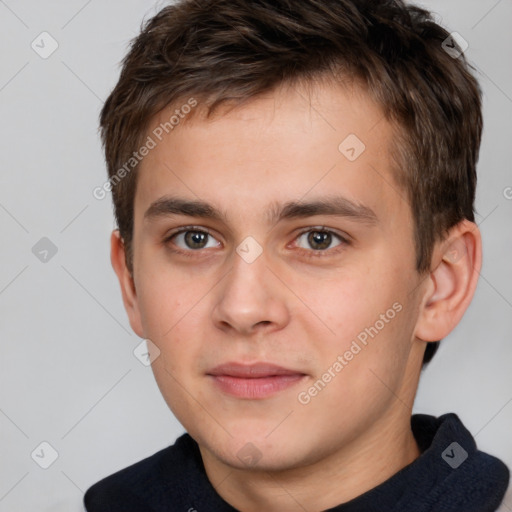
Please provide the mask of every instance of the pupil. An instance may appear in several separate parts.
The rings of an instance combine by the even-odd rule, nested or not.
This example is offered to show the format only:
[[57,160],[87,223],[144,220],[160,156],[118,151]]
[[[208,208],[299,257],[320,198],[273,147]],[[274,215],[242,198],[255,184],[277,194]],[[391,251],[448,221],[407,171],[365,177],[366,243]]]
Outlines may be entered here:
[[324,249],[329,247],[331,240],[330,241],[331,236],[330,233],[324,232],[311,232],[308,237],[308,241],[311,245],[313,247],[320,249]]

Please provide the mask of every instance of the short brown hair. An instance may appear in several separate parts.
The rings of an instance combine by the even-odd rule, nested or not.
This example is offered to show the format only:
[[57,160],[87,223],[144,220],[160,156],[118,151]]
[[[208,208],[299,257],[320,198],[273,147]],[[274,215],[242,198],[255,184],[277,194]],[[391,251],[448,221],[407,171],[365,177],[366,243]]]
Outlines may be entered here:
[[[330,76],[340,83],[344,79],[357,80],[381,107],[386,118],[396,129],[396,142],[391,150],[397,168],[396,179],[409,200],[415,225],[416,268],[421,273],[429,271],[434,243],[443,238],[448,230],[465,218],[474,222],[473,208],[476,183],[476,169],[482,130],[481,91],[463,54],[457,56],[446,51],[447,45],[459,49],[450,34],[436,22],[427,10],[396,0],[181,0],[163,9],[144,24],[124,60],[120,79],[104,105],[99,119],[110,180],[144,142],[151,119],[161,110],[193,96],[210,115],[222,103],[240,104],[283,84],[312,83],[321,76]],[[132,232],[137,173],[135,168],[112,185],[116,220],[126,248],[128,269],[133,270]],[[427,344],[424,362],[429,362],[438,344]]]

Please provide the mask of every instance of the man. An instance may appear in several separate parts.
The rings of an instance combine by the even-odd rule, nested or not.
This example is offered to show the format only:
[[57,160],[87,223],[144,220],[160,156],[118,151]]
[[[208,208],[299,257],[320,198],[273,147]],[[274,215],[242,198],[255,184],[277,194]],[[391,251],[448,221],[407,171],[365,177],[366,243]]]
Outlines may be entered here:
[[480,90],[453,38],[421,9],[395,1],[306,0],[302,1],[185,0],[165,8],[145,25],[124,61],[122,74],[101,113],[101,127],[119,231],[112,234],[111,254],[131,326],[147,342],[155,378],[166,402],[187,431],[174,445],[95,484],[85,495],[87,511],[239,510],[244,511],[495,511],[508,485],[509,471],[501,461],[477,450],[473,439],[454,413],[435,418],[411,413],[422,366],[432,358],[438,343],[458,324],[473,296],[481,263],[481,238],[473,216],[477,160],[482,126]]

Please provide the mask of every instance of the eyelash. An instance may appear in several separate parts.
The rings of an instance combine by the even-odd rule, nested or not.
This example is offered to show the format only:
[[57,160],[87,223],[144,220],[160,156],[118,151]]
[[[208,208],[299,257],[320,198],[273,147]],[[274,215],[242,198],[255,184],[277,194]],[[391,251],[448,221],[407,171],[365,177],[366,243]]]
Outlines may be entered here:
[[[339,239],[340,243],[339,245],[333,248],[324,250],[309,250],[301,248],[298,248],[299,253],[308,258],[328,257],[337,254],[343,250],[348,246],[351,245],[351,241],[347,238],[332,230],[321,227],[310,227],[298,233],[294,240],[296,240],[305,233],[316,232],[330,234]],[[193,226],[186,226],[172,233],[163,240],[164,244],[168,244],[172,239],[180,234],[188,232],[196,232],[206,234],[214,238],[214,234],[206,228],[200,228]],[[193,250],[169,249],[174,253],[187,257],[196,257],[194,253],[201,252],[201,249]]]

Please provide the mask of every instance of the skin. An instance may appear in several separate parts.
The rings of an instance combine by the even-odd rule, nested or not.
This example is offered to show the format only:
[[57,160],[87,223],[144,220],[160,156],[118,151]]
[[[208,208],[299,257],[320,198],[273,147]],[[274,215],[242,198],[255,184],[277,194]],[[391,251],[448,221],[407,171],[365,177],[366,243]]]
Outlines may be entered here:
[[[394,133],[377,106],[356,86],[344,88],[320,81],[309,91],[285,86],[231,110],[222,109],[209,121],[197,114],[169,133],[141,162],[134,206],[134,275],[126,267],[123,242],[116,230],[111,237],[111,255],[131,325],[139,337],[150,339],[161,352],[152,365],[156,381],[170,409],[198,443],[209,480],[223,499],[242,512],[270,511],[323,510],[348,501],[386,480],[420,455],[409,424],[426,342],[444,338],[460,320],[474,293],[481,262],[481,242],[478,227],[466,220],[457,225],[434,248],[431,271],[421,276],[416,271],[411,208],[395,181],[388,148]],[[263,360],[307,374],[296,384],[266,399],[235,398],[220,391],[206,374],[216,365],[232,361],[251,363]],[[344,216],[318,215],[269,223],[267,217],[271,205],[329,197],[336,193],[375,212],[375,221]],[[297,400],[300,392],[307,391],[350,347],[353,340],[397,303],[403,307],[306,405]],[[226,213],[224,220],[176,215],[144,216],[153,202],[167,195],[207,202]],[[212,232],[203,248],[189,247],[183,235],[168,239],[176,230],[187,226]],[[357,159],[351,162],[337,148],[351,132],[367,146]],[[249,264],[235,250],[248,235],[256,239],[263,253]],[[322,228],[334,232],[327,248],[321,249],[300,232]],[[253,460],[249,463],[236,455],[248,443]],[[164,112],[153,119],[152,128],[169,117]],[[350,241],[341,243],[338,234]],[[191,257],[174,252],[180,249]]]

